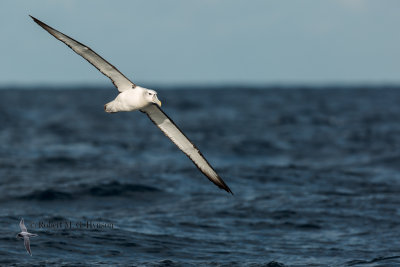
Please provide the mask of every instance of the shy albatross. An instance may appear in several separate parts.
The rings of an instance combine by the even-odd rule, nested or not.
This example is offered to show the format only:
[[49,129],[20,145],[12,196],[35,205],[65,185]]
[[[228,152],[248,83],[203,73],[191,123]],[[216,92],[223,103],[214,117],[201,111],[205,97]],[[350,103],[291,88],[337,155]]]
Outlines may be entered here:
[[85,59],[111,80],[119,92],[118,96],[112,101],[106,104],[104,108],[106,112],[111,113],[126,111],[132,111],[139,110],[145,113],[156,126],[191,159],[196,166],[207,178],[221,189],[225,190],[229,193],[233,194],[231,190],[219,176],[197,148],[183,133],[161,108],[161,101],[158,99],[156,91],[141,87],[132,82],[115,67],[100,56],[87,46],[58,31],[35,18],[30,16],[36,23],[52,35],[57,39],[69,46],[72,50]]
[[20,239],[24,239],[24,245],[26,249],[28,254],[31,256],[32,256],[32,253],[30,247],[30,237],[34,237],[38,236],[37,234],[33,234],[28,232],[26,226],[25,226],[23,218],[21,218],[21,220],[19,224],[21,231],[22,232],[18,233],[16,237]]

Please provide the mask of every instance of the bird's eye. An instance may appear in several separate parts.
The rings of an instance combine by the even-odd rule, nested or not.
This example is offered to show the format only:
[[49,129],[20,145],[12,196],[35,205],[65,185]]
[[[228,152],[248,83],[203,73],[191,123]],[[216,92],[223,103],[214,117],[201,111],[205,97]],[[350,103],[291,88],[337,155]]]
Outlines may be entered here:
[[150,91],[148,94],[151,95]]

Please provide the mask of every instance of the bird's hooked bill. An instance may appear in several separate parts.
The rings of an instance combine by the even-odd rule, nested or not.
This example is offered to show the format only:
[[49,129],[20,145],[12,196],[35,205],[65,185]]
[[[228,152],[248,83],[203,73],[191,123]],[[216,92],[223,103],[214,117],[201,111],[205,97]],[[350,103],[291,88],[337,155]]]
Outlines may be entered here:
[[155,95],[154,99],[154,103],[156,103],[160,108],[162,105],[162,103]]

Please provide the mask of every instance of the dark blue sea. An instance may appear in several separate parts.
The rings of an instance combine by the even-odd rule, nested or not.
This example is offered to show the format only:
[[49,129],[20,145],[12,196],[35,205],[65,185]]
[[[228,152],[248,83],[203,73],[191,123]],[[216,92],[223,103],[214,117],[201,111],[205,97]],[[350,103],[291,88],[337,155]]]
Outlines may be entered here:
[[[164,110],[196,145],[232,190],[234,195],[226,193],[207,180],[184,154],[141,112],[109,114],[104,112],[103,105],[118,94],[113,87],[100,89],[84,88],[69,90],[48,87],[24,90],[8,88],[0,91],[0,266],[13,266],[266,266],[271,267],[294,266],[400,266],[400,88],[391,87],[259,88],[215,88],[157,89]],[[16,238],[22,217],[29,232],[40,235],[31,239],[32,258],[25,250],[23,241]]]

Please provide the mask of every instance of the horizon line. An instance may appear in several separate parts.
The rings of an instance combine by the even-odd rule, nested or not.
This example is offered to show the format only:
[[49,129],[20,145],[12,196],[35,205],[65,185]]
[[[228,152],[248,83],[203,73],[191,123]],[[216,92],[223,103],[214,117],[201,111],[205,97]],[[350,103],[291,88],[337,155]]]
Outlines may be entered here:
[[[159,83],[148,83],[147,88],[158,88],[164,90],[174,89],[185,90],[185,88],[196,89],[219,88],[228,89],[230,88],[251,89],[296,88],[346,88],[363,87],[367,88],[386,87],[400,87],[400,82],[365,82],[359,81],[361,82],[278,82],[258,83],[218,82],[200,83],[196,82],[180,83],[167,83],[163,84]],[[75,82],[67,83],[60,83],[47,82],[43,83],[34,83],[30,84],[26,83],[0,83],[0,90],[15,89],[24,89],[28,90],[43,89],[68,89],[72,90],[83,89],[102,89],[115,88],[112,84],[102,83]]]

